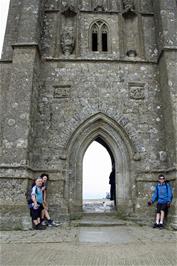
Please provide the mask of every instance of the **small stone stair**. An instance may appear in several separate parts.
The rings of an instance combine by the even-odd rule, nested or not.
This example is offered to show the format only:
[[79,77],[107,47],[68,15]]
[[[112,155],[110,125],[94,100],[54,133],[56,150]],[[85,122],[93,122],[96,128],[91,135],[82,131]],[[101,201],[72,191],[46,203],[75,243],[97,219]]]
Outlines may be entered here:
[[95,214],[97,213],[87,213],[83,215],[83,216],[80,220],[74,221],[73,220],[72,225],[83,227],[107,227],[120,226],[124,226],[129,224],[133,224],[132,222],[125,220],[119,218],[116,214],[117,213],[108,213],[110,214],[101,213]]

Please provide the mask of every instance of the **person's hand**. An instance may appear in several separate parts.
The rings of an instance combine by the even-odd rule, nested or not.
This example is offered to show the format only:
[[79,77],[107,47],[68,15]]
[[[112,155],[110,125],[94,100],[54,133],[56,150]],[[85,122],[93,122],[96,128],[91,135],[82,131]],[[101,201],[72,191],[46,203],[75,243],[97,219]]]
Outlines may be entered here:
[[168,202],[167,205],[168,208],[170,208],[170,202]]
[[48,209],[47,202],[45,200],[43,203],[44,210],[45,208],[47,210]]
[[149,200],[147,204],[149,205],[147,206],[150,206],[152,205],[152,200],[151,200],[150,201]]
[[36,203],[34,203],[34,207],[32,208],[37,209],[38,209],[39,205]]

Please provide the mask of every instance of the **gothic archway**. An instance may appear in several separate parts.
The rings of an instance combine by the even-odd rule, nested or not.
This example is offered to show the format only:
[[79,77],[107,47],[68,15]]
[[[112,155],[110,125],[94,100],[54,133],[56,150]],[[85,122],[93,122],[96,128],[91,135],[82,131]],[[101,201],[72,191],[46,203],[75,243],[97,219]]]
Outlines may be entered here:
[[121,212],[130,207],[131,205],[132,197],[130,192],[132,183],[131,176],[132,171],[131,166],[131,159],[133,154],[133,150],[130,142],[126,134],[122,128],[113,120],[107,116],[101,113],[98,113],[87,120],[75,131],[68,144],[67,151],[67,172],[68,174],[66,178],[66,191],[68,200],[68,204],[69,212],[71,216],[75,216],[82,213],[82,163],[85,152],[93,140],[98,139],[103,141],[106,145],[110,151],[112,155],[115,162],[116,174],[115,172],[116,186],[116,200],[117,210]]

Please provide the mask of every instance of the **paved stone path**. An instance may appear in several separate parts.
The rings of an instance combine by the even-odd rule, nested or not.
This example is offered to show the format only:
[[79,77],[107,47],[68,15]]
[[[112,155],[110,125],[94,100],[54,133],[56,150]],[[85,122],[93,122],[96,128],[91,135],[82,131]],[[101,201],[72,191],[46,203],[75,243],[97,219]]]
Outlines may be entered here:
[[85,226],[83,227],[64,224],[62,226],[55,228],[49,228],[44,231],[11,231],[1,232],[1,266],[44,266],[46,265],[55,266],[61,265],[70,266],[130,266],[146,265],[151,266],[170,266],[177,265],[177,232],[164,229],[165,230],[153,229],[148,226],[140,226],[133,224],[128,224],[124,225],[119,223],[121,225],[113,226],[97,226],[91,227]]

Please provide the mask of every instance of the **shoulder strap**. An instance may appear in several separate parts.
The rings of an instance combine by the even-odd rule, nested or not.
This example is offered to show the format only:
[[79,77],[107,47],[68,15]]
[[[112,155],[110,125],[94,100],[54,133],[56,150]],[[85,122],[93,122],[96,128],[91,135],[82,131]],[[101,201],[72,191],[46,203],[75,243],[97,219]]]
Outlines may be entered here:
[[158,184],[156,185],[157,195],[157,200],[159,196],[158,189]]
[[167,182],[165,182],[167,193],[168,195],[168,187]]
[[168,195],[171,194],[171,202],[173,198],[173,196],[172,188],[169,182],[164,183],[166,184],[167,193]]

